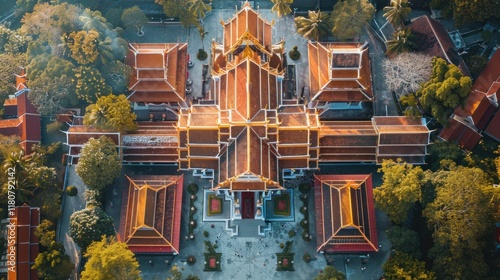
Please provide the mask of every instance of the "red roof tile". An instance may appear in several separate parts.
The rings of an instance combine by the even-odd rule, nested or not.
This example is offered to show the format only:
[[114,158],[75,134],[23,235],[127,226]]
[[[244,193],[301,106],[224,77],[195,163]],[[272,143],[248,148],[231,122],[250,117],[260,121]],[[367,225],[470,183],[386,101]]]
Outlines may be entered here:
[[333,253],[354,252],[360,253],[378,252],[378,241],[372,190],[372,180],[371,175],[314,175],[314,189],[316,221],[317,252]]
[[180,249],[180,229],[183,186],[183,175],[177,176],[171,176],[167,175],[157,176],[141,176],[127,177],[129,184],[127,191],[123,197],[119,235],[122,242],[126,243],[131,251],[137,254],[158,253],[163,253],[178,254]]

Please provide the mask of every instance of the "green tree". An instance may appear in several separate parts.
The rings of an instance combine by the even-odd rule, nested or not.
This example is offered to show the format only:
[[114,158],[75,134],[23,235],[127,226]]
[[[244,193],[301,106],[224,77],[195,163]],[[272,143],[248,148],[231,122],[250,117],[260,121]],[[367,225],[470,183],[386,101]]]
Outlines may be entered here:
[[17,54],[3,53],[2,54],[0,50],[0,107],[3,107],[4,102],[8,97],[16,92],[15,83],[15,74],[19,74],[20,68],[27,65],[27,56],[24,54]]
[[82,11],[82,12],[78,19],[82,26],[82,29],[86,31],[91,31],[93,30],[99,33],[101,37],[108,36],[109,32],[112,28],[112,26],[102,15],[101,11],[94,11],[87,8]]
[[42,201],[41,212],[43,216],[52,221],[55,221],[60,218],[61,214],[61,196],[59,192],[53,192],[45,190],[38,196],[36,197],[38,198]]
[[91,126],[101,129],[108,130],[120,131],[122,132],[135,130],[136,126],[135,119],[136,121],[136,115],[131,110],[130,103],[124,94],[118,96],[112,95],[100,97],[95,104],[89,105],[86,109],[86,113],[83,120],[84,125]]
[[483,22],[490,18],[500,16],[500,2],[493,0],[478,1],[458,0],[447,1],[441,0],[432,0],[429,5],[434,8],[438,8],[448,12],[453,16],[454,21],[456,25],[461,26],[473,22]]
[[38,112],[43,115],[52,115],[60,112],[71,104],[72,95],[73,91],[72,90],[73,84],[70,77],[64,75],[57,77],[53,77],[41,76],[30,82],[30,91],[28,96],[32,104],[36,107]]
[[92,242],[101,240],[102,235],[111,236],[115,236],[115,229],[113,225],[113,218],[107,214],[99,207],[87,207],[87,208],[74,212],[70,217],[70,221],[69,234],[84,253]]
[[121,25],[121,16],[123,12],[123,9],[121,8],[112,8],[107,10],[104,16],[107,20],[110,23],[114,26],[116,27]]
[[270,1],[274,4],[271,10],[273,12],[280,18],[285,15],[287,15],[291,13],[292,11],[290,7],[290,6],[293,2],[293,0],[272,0]]
[[384,274],[385,279],[392,280],[406,279],[411,280],[433,280],[437,279],[432,271],[431,273],[425,269],[425,263],[421,261],[416,260],[409,255],[402,252],[396,251],[396,253],[392,256],[389,259],[383,266]]
[[28,202],[28,200],[34,196],[34,192],[35,186],[29,176],[29,158],[25,156],[22,150],[17,151],[13,152],[5,158],[3,165],[4,169],[8,173],[9,177],[13,177],[15,180],[13,185],[9,185],[9,181],[5,181],[3,188],[7,194],[7,190],[12,190],[11,186],[14,186],[13,190],[16,192],[16,203],[21,204]]
[[435,141],[430,145],[428,147],[428,154],[426,162],[427,162],[431,170],[437,171],[441,168],[441,164],[440,164],[442,160],[450,160],[460,165],[465,165],[466,153],[462,150],[458,144],[450,142],[444,141]]
[[170,269],[169,272],[171,275],[171,277],[167,277],[167,280],[182,280],[182,273],[179,268],[175,263]]
[[50,51],[54,54],[58,54],[62,43],[62,35],[78,29],[78,17],[81,12],[77,6],[64,3],[57,5],[51,5],[48,3],[43,3],[35,6],[32,13],[27,13],[23,16],[21,30],[22,34],[29,34],[35,38],[43,42],[47,42],[50,47]]
[[389,40],[386,44],[387,48],[387,55],[392,56],[417,50],[417,44],[416,44],[414,36],[412,35],[412,31],[408,28],[404,28],[396,31],[393,35],[393,39]]
[[434,173],[432,180],[436,190],[435,199],[424,208],[423,215],[427,219],[429,228],[433,231],[434,246],[429,253],[434,263],[433,271],[435,271],[439,279],[484,279],[488,271],[483,252],[485,248],[484,238],[493,227],[492,212],[498,205],[493,205],[495,193],[499,196],[499,191],[494,189],[488,181],[484,172],[480,169],[457,166],[449,161],[440,171]]
[[126,92],[128,88],[130,77],[132,73],[132,68],[120,61],[116,60],[105,65],[102,69],[103,77],[107,85],[111,86],[113,94],[121,94]]
[[69,278],[73,271],[74,265],[65,251],[63,244],[59,242],[53,240],[48,248],[48,250],[39,254],[38,255],[35,260],[35,264],[31,267],[37,270],[39,277],[40,277],[46,280],[65,280]]
[[388,216],[390,220],[397,224],[401,224],[406,220],[408,212],[415,203],[421,201],[422,197],[421,187],[424,184],[425,174],[421,167],[415,167],[411,164],[400,162],[402,161],[395,162],[391,160],[384,160],[380,169],[379,172],[383,172],[382,185],[373,191],[375,203],[376,207],[385,212]]
[[390,0],[390,6],[384,7],[384,16],[387,20],[389,22],[397,29],[402,28],[405,22],[412,10],[410,7],[410,2],[407,0]]
[[63,36],[64,42],[71,52],[71,56],[78,64],[82,65],[93,64],[97,60],[98,56],[98,43],[99,33],[94,30],[89,31],[84,31],[72,32],[68,34]]
[[97,99],[102,96],[109,95],[112,91],[110,86],[106,85],[105,81],[100,72],[96,68],[89,66],[80,66],[74,70],[74,77],[73,81],[75,84],[75,91],[78,98],[82,99],[90,103],[94,103]]
[[102,136],[97,139],[91,138],[84,146],[81,151],[79,160],[76,168],[76,172],[81,178],[83,182],[87,185],[89,189],[102,190],[107,185],[113,182],[113,180],[119,176],[121,171],[121,162],[117,150],[116,145],[109,137]]
[[420,250],[420,240],[417,232],[411,230],[401,226],[393,225],[390,229],[386,231],[387,237],[390,241],[394,250],[402,252],[407,254],[417,259],[421,258],[422,254]]
[[107,237],[103,236],[101,240],[92,243],[88,248],[85,254],[88,260],[81,274],[81,279],[84,280],[88,279],[97,280],[119,279],[128,280],[135,280],[141,279],[139,268],[139,264],[133,252],[130,251],[125,243],[119,242],[118,243],[114,237]]
[[179,18],[180,22],[184,27],[188,27],[192,25],[198,25],[199,23],[198,19],[194,13],[187,12],[185,11],[189,11],[189,2],[185,0],[155,0],[155,2],[163,6],[163,9],[166,15],[169,17]]
[[138,32],[139,31],[147,24],[148,20],[143,11],[137,6],[133,6],[133,7],[125,9],[122,14],[121,19],[122,22],[125,29],[130,30],[134,30]]
[[189,12],[193,14],[196,18],[201,19],[205,18],[206,13],[211,11],[212,7],[208,4],[204,3],[204,1],[202,0],[188,0],[188,8]]
[[434,117],[439,122],[445,126],[448,122],[448,117],[457,106],[462,106],[472,87],[472,82],[471,78],[462,74],[456,65],[448,64],[443,58],[433,58],[433,68],[430,80],[426,82],[416,94],[417,97],[424,110]]
[[300,16],[294,18],[294,22],[296,27],[297,32],[303,36],[308,39],[313,39],[317,41],[327,36],[329,32],[328,19],[328,15],[320,11],[317,12],[313,11],[308,11],[308,18]]
[[330,16],[333,25],[332,34],[341,40],[352,39],[361,34],[364,25],[372,19],[375,13],[375,9],[371,3],[367,0],[341,0],[335,5]]
[[34,235],[38,238],[39,242],[39,244],[47,248],[50,247],[51,243],[55,240],[55,231],[53,228],[54,224],[51,221],[44,219],[39,225],[36,229]]
[[327,265],[323,270],[323,271],[318,274],[314,279],[315,280],[344,280],[346,279],[345,275],[341,272],[338,271],[332,266]]

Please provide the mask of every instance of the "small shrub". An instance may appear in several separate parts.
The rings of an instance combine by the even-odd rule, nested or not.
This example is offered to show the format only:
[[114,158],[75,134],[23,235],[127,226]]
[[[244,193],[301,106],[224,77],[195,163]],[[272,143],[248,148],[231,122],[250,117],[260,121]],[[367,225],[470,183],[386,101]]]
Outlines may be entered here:
[[301,55],[299,51],[298,52],[298,47],[296,46],[294,46],[291,51],[288,52],[290,59],[295,60],[293,61],[300,59]]
[[309,233],[309,232],[305,230],[302,234],[302,237],[304,241],[311,241],[312,239],[312,238]]
[[300,224],[302,228],[306,228],[308,225],[308,220],[305,218],[301,220]]
[[46,129],[47,133],[52,134],[57,133],[62,129],[63,125],[63,124],[57,121],[54,121],[46,126]]
[[289,237],[292,238],[292,237],[296,236],[296,232],[294,230],[290,230],[288,233]]
[[208,231],[204,231],[203,233],[204,237],[209,237],[209,232]]
[[197,54],[197,59],[201,61],[202,61],[206,60],[208,56],[207,52],[202,49],[199,49],[198,53]]
[[199,189],[198,185],[194,183],[190,183],[192,184],[189,184],[187,188],[189,193],[192,195],[196,195]]
[[299,185],[299,190],[302,194],[306,194],[310,191],[311,187],[311,185],[307,183],[303,183]]
[[196,262],[196,258],[192,255],[191,255],[187,257],[187,263],[190,265],[194,264]]
[[284,243],[280,243],[279,247],[282,249],[284,249],[285,245]]
[[66,189],[66,191],[67,195],[73,197],[77,195],[78,193],[78,189],[74,186],[68,186]]
[[312,258],[310,254],[306,253],[305,255],[304,253],[302,260],[303,258],[304,262],[308,263],[310,262]]
[[302,206],[300,209],[300,211],[302,214],[306,214],[307,212],[307,207],[306,206]]
[[217,244],[213,244],[213,248],[216,249],[218,248],[218,245]]

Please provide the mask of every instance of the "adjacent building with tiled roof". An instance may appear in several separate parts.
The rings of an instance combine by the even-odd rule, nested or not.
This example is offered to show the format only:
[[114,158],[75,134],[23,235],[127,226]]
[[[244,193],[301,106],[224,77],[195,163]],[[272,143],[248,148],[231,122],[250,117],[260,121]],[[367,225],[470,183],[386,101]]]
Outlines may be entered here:
[[119,236],[120,241],[126,243],[129,249],[136,254],[179,254],[181,211],[182,207],[183,185],[183,175],[138,176],[127,177],[129,185],[124,191],[121,213]]
[[129,85],[130,94],[127,99],[132,102],[149,103],[165,103],[169,102],[174,103],[186,101],[186,76],[188,57],[186,43],[169,44],[165,43],[130,43],[128,53],[126,57],[126,62],[133,70]]
[[[13,227],[7,227],[8,238],[9,246],[7,252],[14,254],[14,267],[7,259],[8,279],[38,280],[39,278],[36,270],[31,269],[35,262],[35,260],[39,253],[39,246],[38,239],[35,235],[35,231],[40,223],[40,209],[28,206],[26,205],[14,207],[14,215],[9,217],[10,221],[9,225]],[[11,236],[15,237],[15,243],[12,245],[9,238]],[[9,251],[11,246],[15,247],[13,251]]]
[[317,251],[324,253],[369,253],[378,251],[378,241],[373,201],[372,186],[372,179],[371,175],[314,175],[314,195],[315,205],[316,227]]
[[330,43],[308,42],[309,69],[309,80],[311,95],[311,101],[328,102],[364,102],[373,100],[373,92],[371,82],[370,64],[368,50],[368,43]]
[[452,40],[451,39],[449,34],[445,27],[438,21],[426,15],[424,15],[413,20],[407,27],[412,30],[412,34],[417,38],[418,51],[425,53],[431,56],[439,57],[444,59],[449,63],[456,65],[464,75],[470,76],[470,73],[465,63],[458,53]]
[[500,52],[498,49],[492,57],[485,68],[481,73],[474,83],[470,93],[466,100],[465,106],[456,108],[449,120],[449,126],[444,128],[439,135],[440,138],[458,143],[462,147],[466,149],[473,149],[482,137],[483,133],[500,142],[500,122],[499,105],[498,101],[500,97],[500,66]]
[[21,141],[20,143],[26,154],[30,154],[33,146],[40,143],[41,137],[41,116],[36,109],[31,103],[28,98],[28,94],[29,90],[26,85],[26,75],[23,68],[20,75],[16,75],[16,87],[18,91],[12,96],[4,102],[4,114],[6,118],[0,120],[0,134],[7,135],[15,135],[20,137]]

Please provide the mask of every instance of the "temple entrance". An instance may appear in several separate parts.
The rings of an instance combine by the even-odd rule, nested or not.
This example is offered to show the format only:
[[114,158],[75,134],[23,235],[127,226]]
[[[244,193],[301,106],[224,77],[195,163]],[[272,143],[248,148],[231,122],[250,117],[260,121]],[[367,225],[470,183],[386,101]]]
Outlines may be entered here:
[[242,219],[254,219],[255,215],[254,210],[255,209],[254,205],[255,201],[254,192],[242,192],[241,195],[241,209]]

